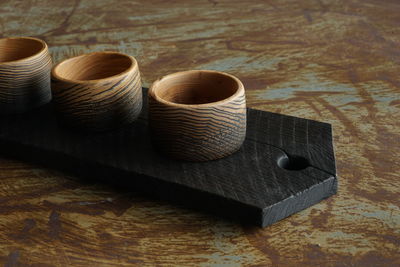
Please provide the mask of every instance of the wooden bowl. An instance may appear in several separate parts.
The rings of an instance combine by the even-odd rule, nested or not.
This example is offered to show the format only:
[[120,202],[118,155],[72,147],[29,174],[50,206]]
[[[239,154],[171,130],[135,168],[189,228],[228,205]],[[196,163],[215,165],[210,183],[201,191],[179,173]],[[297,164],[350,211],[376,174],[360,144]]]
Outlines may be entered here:
[[82,55],[65,60],[54,67],[52,71],[52,89],[53,97],[56,109],[61,118],[70,125],[88,130],[100,131],[109,130],[134,121],[138,116],[142,107],[142,92],[140,76],[138,65],[135,59],[131,56],[116,52],[95,52]]
[[50,72],[52,63],[47,44],[43,41],[39,39],[27,37],[16,37],[12,38],[6,38],[0,39],[0,113],[22,113],[51,101],[50,78]]
[[197,70],[190,70],[165,76],[153,83],[149,91],[149,115],[150,131],[153,143],[157,149],[169,156],[179,159],[191,161],[207,161],[224,157],[238,150],[243,142],[246,134],[246,104],[244,87],[240,80],[229,74],[215,71]]

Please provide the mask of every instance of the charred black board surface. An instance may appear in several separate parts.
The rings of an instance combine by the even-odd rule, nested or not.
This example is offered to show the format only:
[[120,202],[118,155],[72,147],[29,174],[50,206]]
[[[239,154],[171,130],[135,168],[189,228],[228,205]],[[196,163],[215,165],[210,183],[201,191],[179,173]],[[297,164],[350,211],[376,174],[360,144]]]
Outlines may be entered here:
[[144,105],[142,114],[138,120],[122,129],[104,133],[83,133],[64,128],[58,121],[50,103],[28,114],[7,116],[0,117],[0,154],[19,158],[81,175],[88,175],[102,179],[109,179],[128,184],[137,190],[145,192],[161,198],[181,203],[230,218],[264,227],[306,208],[336,193],[337,183],[335,161],[332,140],[332,130],[329,124],[252,109],[248,109],[247,137],[241,149],[236,153],[223,159],[208,162],[196,163],[173,160],[157,153],[152,147],[147,130],[147,90],[144,89]]

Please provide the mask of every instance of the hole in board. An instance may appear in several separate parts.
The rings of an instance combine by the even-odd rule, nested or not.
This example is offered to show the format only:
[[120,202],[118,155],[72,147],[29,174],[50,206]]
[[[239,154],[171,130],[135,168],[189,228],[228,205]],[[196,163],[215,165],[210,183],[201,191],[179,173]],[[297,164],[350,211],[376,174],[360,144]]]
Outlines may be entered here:
[[286,155],[278,158],[277,163],[280,168],[288,170],[302,170],[310,166],[310,165],[307,159],[303,157],[294,155]]

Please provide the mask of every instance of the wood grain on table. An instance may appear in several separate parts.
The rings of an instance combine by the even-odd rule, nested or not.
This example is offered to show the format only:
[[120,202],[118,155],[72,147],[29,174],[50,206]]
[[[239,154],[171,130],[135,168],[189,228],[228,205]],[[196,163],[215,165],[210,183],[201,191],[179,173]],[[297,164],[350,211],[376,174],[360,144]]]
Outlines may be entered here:
[[52,170],[5,158],[0,158],[0,262],[7,266],[126,265],[155,266],[400,266],[400,173],[398,169],[400,153],[400,2],[396,0],[234,1],[122,1],[0,0],[0,37],[27,35],[42,38],[48,43],[55,62],[90,51],[115,50],[133,55],[138,61],[145,87],[164,74],[190,69],[211,69],[231,73],[242,80],[246,88],[247,103],[249,107],[328,122],[333,128],[340,187],[337,195],[314,206],[264,229],[246,227],[239,224],[125,191],[112,189],[104,185],[85,182]]

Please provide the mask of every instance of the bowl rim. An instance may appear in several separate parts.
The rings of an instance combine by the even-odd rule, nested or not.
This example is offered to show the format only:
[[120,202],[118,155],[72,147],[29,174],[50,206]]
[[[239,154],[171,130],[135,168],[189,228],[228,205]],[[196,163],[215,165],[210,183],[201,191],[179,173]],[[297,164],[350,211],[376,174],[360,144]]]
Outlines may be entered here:
[[[187,71],[182,71],[169,74],[162,77],[153,82],[149,90],[149,95],[155,100],[166,105],[170,106],[186,108],[205,107],[211,107],[221,105],[230,102],[235,99],[240,95],[245,93],[244,85],[238,78],[230,74],[224,72],[212,70],[185,70]],[[199,104],[185,104],[172,102],[164,99],[159,96],[156,92],[157,90],[155,89],[158,84],[164,80],[177,76],[189,74],[190,73],[212,73],[221,75],[229,78],[235,81],[238,86],[237,91],[228,97],[218,101],[211,102]]]
[[18,40],[16,39],[23,40],[29,40],[38,42],[42,44],[42,48],[38,52],[31,55],[27,57],[22,58],[15,60],[6,61],[2,62],[0,60],[0,65],[4,65],[17,63],[23,61],[31,60],[31,59],[40,55],[45,51],[48,50],[48,46],[46,42],[43,40],[38,38],[32,37],[22,36],[18,36],[16,37],[10,37],[0,38],[0,41],[5,40],[11,40],[9,39]]
[[[56,79],[62,81],[72,83],[96,83],[101,81],[112,80],[120,77],[130,72],[134,69],[138,67],[138,64],[135,58],[127,54],[122,53],[115,51],[96,51],[94,52],[86,53],[76,56],[68,58],[60,62],[52,67],[51,73],[52,79]],[[74,59],[87,56],[95,55],[97,54],[110,54],[119,55],[127,58],[130,60],[131,64],[127,69],[122,72],[118,73],[114,75],[103,78],[97,79],[82,80],[78,79],[70,79],[62,77],[56,73],[56,69],[63,64],[64,64],[73,59]]]

